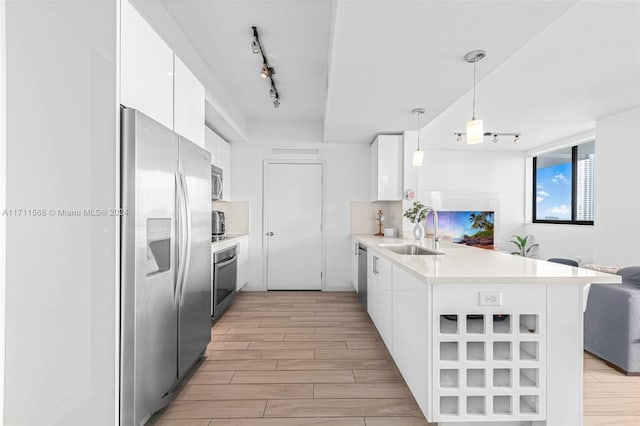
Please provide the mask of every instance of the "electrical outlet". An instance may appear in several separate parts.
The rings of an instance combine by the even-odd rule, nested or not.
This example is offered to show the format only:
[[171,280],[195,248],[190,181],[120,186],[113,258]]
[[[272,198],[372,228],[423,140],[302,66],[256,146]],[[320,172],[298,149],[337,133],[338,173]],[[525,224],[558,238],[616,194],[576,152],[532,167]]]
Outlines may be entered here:
[[478,292],[478,306],[502,306],[502,293],[495,291],[489,291],[487,292]]

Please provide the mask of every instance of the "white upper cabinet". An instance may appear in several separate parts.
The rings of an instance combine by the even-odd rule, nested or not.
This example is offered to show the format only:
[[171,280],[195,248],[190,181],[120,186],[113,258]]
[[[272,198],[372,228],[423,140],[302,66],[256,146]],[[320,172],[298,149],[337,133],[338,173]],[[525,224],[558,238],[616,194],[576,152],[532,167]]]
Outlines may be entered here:
[[204,87],[200,82],[179,58],[180,57],[174,55],[174,131],[202,147],[205,147],[205,91]]
[[223,188],[222,201],[231,201],[230,193],[231,161],[231,149],[230,144],[223,139],[212,130],[205,126],[205,147],[211,154],[211,164],[223,169]]
[[223,170],[223,186],[222,201],[231,201],[230,183],[231,171],[231,149],[230,144],[222,139],[219,139],[217,154],[219,163],[215,164]]
[[370,147],[370,169],[371,201],[394,201],[402,199],[403,187],[403,135],[378,135]]
[[122,105],[137,109],[170,129],[173,129],[174,57],[173,51],[168,46],[127,0],[121,2],[121,67],[120,71],[121,85],[120,101]]

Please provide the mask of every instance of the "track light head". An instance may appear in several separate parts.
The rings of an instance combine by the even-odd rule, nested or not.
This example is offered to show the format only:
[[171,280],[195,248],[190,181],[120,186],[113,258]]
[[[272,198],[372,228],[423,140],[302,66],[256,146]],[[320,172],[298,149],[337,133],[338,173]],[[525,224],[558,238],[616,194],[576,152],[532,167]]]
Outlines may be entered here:
[[264,67],[263,65],[261,72],[260,71],[260,76],[264,79],[265,79],[269,78],[271,74],[269,68],[265,65]]
[[275,98],[276,97],[276,93],[274,89],[272,88],[271,87],[269,94],[270,92],[270,97],[273,98]]
[[254,38],[251,43],[252,52],[255,54],[259,54],[260,53],[260,49],[259,44],[256,38]]
[[492,138],[493,143],[498,143],[498,136],[497,134],[493,134],[493,140]]
[[520,135],[518,134],[514,136],[514,142],[516,145],[519,141]]
[[280,102],[278,98],[276,98],[273,102],[274,108],[279,108],[280,104]]
[[456,137],[457,143],[460,143],[458,144],[462,143],[462,136],[461,134],[457,134]]

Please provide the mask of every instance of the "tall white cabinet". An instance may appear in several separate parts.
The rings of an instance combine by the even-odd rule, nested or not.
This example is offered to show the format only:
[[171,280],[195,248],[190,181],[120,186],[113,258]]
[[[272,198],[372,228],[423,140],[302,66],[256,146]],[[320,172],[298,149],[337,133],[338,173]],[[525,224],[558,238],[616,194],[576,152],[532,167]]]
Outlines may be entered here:
[[180,59],[178,56],[174,56],[174,131],[202,147],[205,147],[205,91],[204,87],[200,82]]
[[122,105],[137,109],[182,136],[203,147],[205,139],[205,92],[204,87],[188,68],[127,0],[122,0],[121,5],[121,59],[120,70],[121,86],[120,101]]
[[370,197],[371,201],[396,201],[402,199],[403,189],[403,135],[378,135],[372,143],[370,147]]
[[120,68],[121,87],[120,100],[121,104],[139,110],[168,128],[173,129],[174,63],[174,54],[171,49],[133,7],[127,0],[121,2],[121,63]]

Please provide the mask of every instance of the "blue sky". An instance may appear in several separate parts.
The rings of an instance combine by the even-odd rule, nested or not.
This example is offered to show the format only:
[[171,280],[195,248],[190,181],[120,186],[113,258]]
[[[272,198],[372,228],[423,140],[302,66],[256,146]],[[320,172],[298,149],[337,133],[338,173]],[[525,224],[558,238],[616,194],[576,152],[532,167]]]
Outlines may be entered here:
[[536,208],[537,219],[544,219],[547,217],[553,217],[562,220],[571,220],[571,176],[572,164],[569,162],[547,167],[537,169],[536,196],[537,203]]

